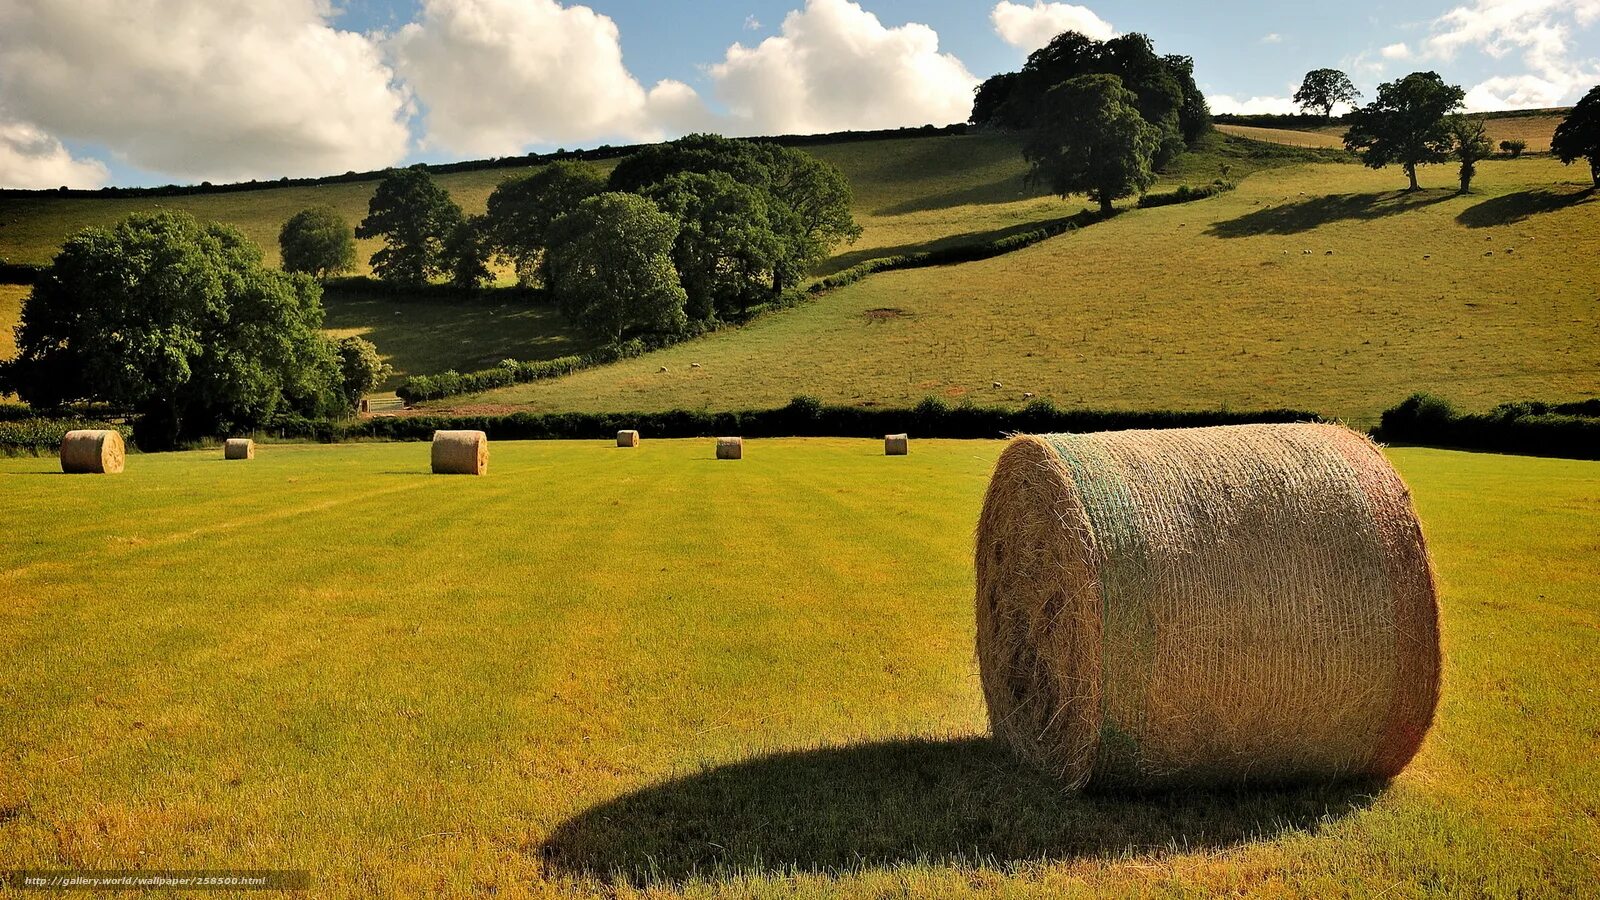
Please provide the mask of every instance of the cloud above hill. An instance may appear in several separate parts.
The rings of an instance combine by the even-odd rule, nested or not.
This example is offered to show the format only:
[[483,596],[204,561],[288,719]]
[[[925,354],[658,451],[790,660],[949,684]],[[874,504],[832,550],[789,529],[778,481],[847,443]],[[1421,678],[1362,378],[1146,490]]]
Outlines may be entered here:
[[1008,43],[1028,53],[1045,46],[1054,37],[1064,31],[1076,31],[1096,40],[1106,40],[1117,35],[1115,28],[1087,7],[1060,2],[1035,1],[1032,6],[1001,0],[991,11],[990,17],[997,33]]
[[44,189],[65,186],[76,188],[93,188],[105,184],[108,173],[104,164],[96,160],[75,159],[61,142],[32,124],[0,121],[0,186],[27,189]]
[[529,145],[579,142],[604,138],[651,139],[703,124],[708,116],[694,91],[682,82],[665,80],[648,90],[625,68],[618,29],[612,19],[584,6],[565,7],[553,0],[425,0],[419,21],[404,26],[386,42],[396,69],[424,108],[424,146],[473,155],[508,155],[522,152]]
[[27,122],[37,134],[9,139],[7,153],[32,159],[63,160],[54,148],[62,138],[101,144],[132,166],[181,178],[221,180],[317,174],[387,165],[401,160],[408,150],[407,105],[374,43],[366,36],[330,27],[328,0],[211,0],[202,4],[180,0],[72,0],[0,0],[0,107],[12,122]]
[[940,53],[938,34],[925,24],[912,23],[890,27],[850,0],[809,0],[803,9],[792,11],[784,18],[780,34],[751,47],[733,44],[722,61],[708,68],[716,97],[727,105],[729,122],[738,133],[800,133],[960,122],[966,120],[977,79],[952,54]]
[[1498,61],[1518,56],[1527,72],[1489,77],[1468,89],[1466,103],[1471,110],[1549,107],[1571,102],[1589,86],[1600,81],[1600,59],[1578,58],[1574,32],[1588,29],[1600,21],[1600,0],[1474,0],[1473,4],[1456,7],[1434,21],[1430,33],[1422,45],[1423,58],[1449,61],[1464,49],[1475,49]]

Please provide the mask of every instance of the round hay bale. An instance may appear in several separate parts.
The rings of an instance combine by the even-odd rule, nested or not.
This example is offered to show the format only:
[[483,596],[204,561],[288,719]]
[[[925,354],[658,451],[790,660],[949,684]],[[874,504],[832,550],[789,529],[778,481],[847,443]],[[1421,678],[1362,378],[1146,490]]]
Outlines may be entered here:
[[640,440],[639,432],[636,430],[619,430],[617,434],[617,447],[635,447],[639,446]]
[[76,473],[114,474],[122,472],[124,467],[125,447],[120,433],[115,430],[72,430],[64,435],[60,448],[60,462],[64,473]]
[[226,440],[224,448],[224,459],[229,460],[254,460],[254,443],[252,439],[244,438],[232,438]]
[[716,459],[742,459],[742,450],[743,444],[742,437],[718,437],[716,447]]
[[991,728],[1020,754],[1075,787],[1091,784],[1147,788],[1395,776],[1413,757],[1431,724],[1438,697],[1440,666],[1436,600],[1429,558],[1407,489],[1374,443],[1338,425],[1267,425],[1018,437],[1003,451],[992,478],[977,531],[977,648]]
[[908,434],[891,434],[885,436],[885,455],[908,455]]
[[437,474],[452,474],[483,475],[487,472],[488,442],[485,432],[472,430],[440,430],[434,432],[431,453],[432,473]]

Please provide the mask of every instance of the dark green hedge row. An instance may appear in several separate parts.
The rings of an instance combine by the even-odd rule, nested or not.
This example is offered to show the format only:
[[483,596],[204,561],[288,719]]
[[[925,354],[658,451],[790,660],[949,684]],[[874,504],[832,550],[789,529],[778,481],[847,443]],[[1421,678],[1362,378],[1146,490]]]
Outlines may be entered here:
[[1561,404],[1526,402],[1502,404],[1486,414],[1459,413],[1445,400],[1420,392],[1383,413],[1376,437],[1385,442],[1583,459],[1600,459],[1600,399]]
[[520,361],[508,359],[495,368],[465,373],[450,371],[432,375],[410,376],[397,390],[397,395],[408,404],[423,401],[493,389],[572,373],[585,366],[589,357],[572,355],[541,361]]
[[0,262],[0,284],[31,285],[36,283],[48,267],[46,265]]
[[62,438],[68,431],[82,429],[114,429],[120,431],[126,444],[132,445],[132,430],[130,426],[77,418],[20,418],[0,420],[0,455],[30,455],[53,454],[58,452]]
[[1227,183],[1214,183],[1195,187],[1183,184],[1171,192],[1150,193],[1142,195],[1138,202],[1139,208],[1152,208],[1189,202],[1214,196],[1234,189],[1234,185]]
[[1256,411],[1116,411],[1061,409],[1042,399],[1021,408],[951,405],[931,398],[911,408],[831,406],[803,396],[780,408],[722,412],[688,410],[636,413],[518,413],[502,415],[385,417],[345,422],[304,422],[299,429],[285,423],[277,431],[282,437],[310,437],[325,441],[361,438],[428,440],[435,430],[483,430],[494,440],[561,439],[600,439],[613,437],[619,429],[638,429],[646,439],[737,435],[753,438],[789,436],[881,438],[884,434],[905,432],[916,438],[999,438],[1009,433],[1081,432],[1138,428],[1171,428],[1231,424],[1318,421],[1316,414],[1288,409]]

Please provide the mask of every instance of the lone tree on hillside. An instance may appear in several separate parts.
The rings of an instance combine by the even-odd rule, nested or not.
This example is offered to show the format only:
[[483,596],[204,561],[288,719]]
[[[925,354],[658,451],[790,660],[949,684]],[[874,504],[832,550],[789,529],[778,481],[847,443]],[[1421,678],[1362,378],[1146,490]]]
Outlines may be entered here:
[[1350,127],[1343,138],[1347,149],[1360,154],[1365,165],[1378,170],[1392,163],[1399,163],[1409,178],[1409,190],[1419,190],[1416,169],[1419,164],[1444,162],[1456,145],[1446,117],[1461,108],[1464,98],[1462,88],[1446,84],[1435,72],[1416,72],[1398,80],[1380,85],[1375,101],[1350,113]]
[[184,212],[132,215],[113,226],[84,229],[68,239],[23,306],[17,334],[18,356],[4,366],[3,381],[25,401],[42,409],[85,400],[138,414],[134,433],[145,450],[168,449],[187,439],[260,427],[282,412],[317,417],[349,412],[340,361],[333,342],[322,333],[321,289],[310,277],[263,268],[261,251],[230,226],[200,223]]
[[362,238],[383,237],[387,245],[372,256],[371,263],[374,272],[384,281],[413,287],[426,284],[431,277],[444,273],[446,265],[443,253],[444,244],[463,217],[461,209],[435,181],[423,165],[388,171],[370,200],[368,214],[356,229],[356,236]]
[[1513,159],[1519,158],[1526,149],[1528,144],[1524,141],[1515,139],[1502,140],[1499,144],[1499,149]]
[[1360,97],[1360,93],[1345,73],[1337,69],[1321,68],[1307,72],[1300,87],[1293,96],[1294,102],[1304,110],[1320,110],[1323,119],[1331,118],[1332,107],[1341,103],[1352,104]]
[[356,251],[353,232],[348,222],[328,205],[304,209],[289,219],[282,228],[278,237],[283,270],[304,273],[320,279],[354,269]]
[[339,340],[335,346],[339,359],[341,394],[350,408],[355,408],[364,394],[377,389],[392,372],[392,367],[384,362],[375,345],[359,336],[349,336]]
[[572,161],[560,161],[540,168],[531,174],[502,181],[488,197],[485,227],[493,252],[513,265],[522,284],[532,284],[537,274],[539,261],[546,248],[549,229],[556,218],[575,209],[582,201],[606,190],[606,177],[589,164]]
[[459,290],[470,291],[486,286],[493,281],[493,275],[488,266],[490,251],[490,242],[483,216],[467,216],[460,219],[445,237],[440,250],[442,267],[451,285]]
[[1081,192],[1100,204],[1102,214],[1110,214],[1116,199],[1146,190],[1156,180],[1151,162],[1161,140],[1161,132],[1142,118],[1133,104],[1137,100],[1115,75],[1087,75],[1070,79],[1053,88],[1046,96],[1045,109],[1022,151],[1031,168],[1029,179],[1045,185],[1062,197]]
[[1551,150],[1566,165],[1582,158],[1588,159],[1592,178],[1596,187],[1600,189],[1600,85],[1591,88],[1557,128],[1552,139]]
[[1449,130],[1455,142],[1455,153],[1460,162],[1458,194],[1469,193],[1471,182],[1476,172],[1476,163],[1492,155],[1493,149],[1486,132],[1485,122],[1481,119],[1457,114],[1449,118]]
[[686,297],[670,255],[679,229],[678,223],[649,200],[632,193],[609,192],[586,199],[572,212],[557,219],[551,227],[549,249],[545,256],[546,278],[565,317],[590,335],[619,343],[627,330],[679,333],[684,330]]

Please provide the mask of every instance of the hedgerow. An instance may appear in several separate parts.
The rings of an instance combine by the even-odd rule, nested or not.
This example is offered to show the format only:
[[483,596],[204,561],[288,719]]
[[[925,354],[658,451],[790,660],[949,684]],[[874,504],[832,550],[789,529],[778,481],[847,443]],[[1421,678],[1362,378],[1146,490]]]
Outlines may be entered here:
[[1384,442],[1584,459],[1600,459],[1600,399],[1558,404],[1529,401],[1502,404],[1484,415],[1458,412],[1446,400],[1420,392],[1383,413],[1375,436]]

